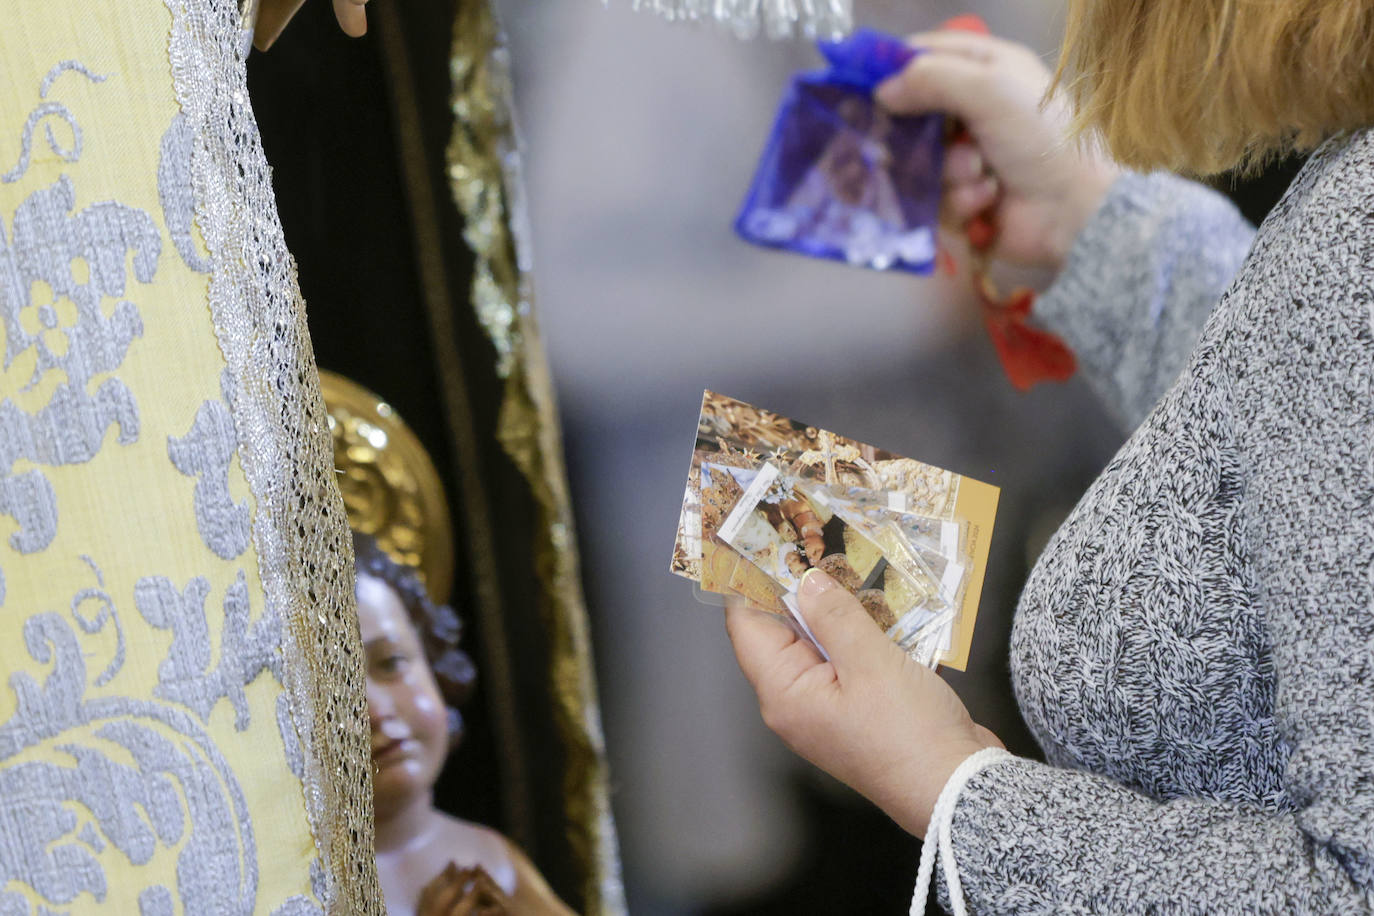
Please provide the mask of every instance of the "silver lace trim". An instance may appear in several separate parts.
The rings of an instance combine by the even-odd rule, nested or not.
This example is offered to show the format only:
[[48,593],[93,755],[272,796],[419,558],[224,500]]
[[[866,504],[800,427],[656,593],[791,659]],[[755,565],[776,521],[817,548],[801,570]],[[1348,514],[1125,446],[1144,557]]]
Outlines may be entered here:
[[164,0],[174,17],[169,49],[174,88],[192,137],[191,167],[197,222],[212,263],[209,298],[216,335],[233,378],[232,413],[243,469],[257,505],[252,531],[268,608],[283,621],[284,682],[291,721],[299,738],[307,814],[319,855],[322,877],[317,889],[327,913],[383,914],[372,851],[371,780],[365,696],[352,583],[352,552],[343,505],[333,478],[332,449],[295,271],[277,215],[270,177],[247,92],[239,10],[234,0]]

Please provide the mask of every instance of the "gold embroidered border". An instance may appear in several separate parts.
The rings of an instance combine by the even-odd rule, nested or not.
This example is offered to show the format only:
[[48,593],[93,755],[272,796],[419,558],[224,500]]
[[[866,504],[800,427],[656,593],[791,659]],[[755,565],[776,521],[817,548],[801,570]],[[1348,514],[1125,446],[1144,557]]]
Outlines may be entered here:
[[516,136],[512,116],[508,54],[500,28],[487,0],[460,1],[454,25],[450,69],[454,128],[447,151],[448,174],[453,198],[465,220],[465,239],[474,254],[472,305],[498,352],[498,372],[507,380],[498,421],[498,439],[526,478],[540,513],[535,535],[536,566],[547,601],[551,655],[550,692],[567,756],[564,791],[570,844],[586,878],[584,894],[587,914],[619,914],[625,911],[615,830],[610,807],[604,749],[561,441],[551,382],[531,303],[528,248]]

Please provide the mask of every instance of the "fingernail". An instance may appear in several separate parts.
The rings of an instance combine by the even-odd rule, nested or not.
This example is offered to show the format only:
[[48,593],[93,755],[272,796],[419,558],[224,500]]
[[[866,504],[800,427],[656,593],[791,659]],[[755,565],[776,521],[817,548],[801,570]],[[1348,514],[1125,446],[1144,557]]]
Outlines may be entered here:
[[819,569],[813,567],[807,570],[803,576],[797,593],[802,596],[811,597],[821,594],[836,587],[837,583],[829,576]]

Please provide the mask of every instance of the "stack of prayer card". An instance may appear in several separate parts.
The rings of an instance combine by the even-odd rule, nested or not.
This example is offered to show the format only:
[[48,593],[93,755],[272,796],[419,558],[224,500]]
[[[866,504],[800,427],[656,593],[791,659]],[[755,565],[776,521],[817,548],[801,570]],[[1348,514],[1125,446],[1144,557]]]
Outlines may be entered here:
[[795,594],[807,569],[818,568],[854,594],[875,623],[900,647],[922,664],[963,670],[967,665],[999,492],[996,487],[707,391],[704,395],[671,566],[673,573],[697,581],[701,600],[718,605],[734,594],[765,610],[791,617],[809,634],[796,606]]

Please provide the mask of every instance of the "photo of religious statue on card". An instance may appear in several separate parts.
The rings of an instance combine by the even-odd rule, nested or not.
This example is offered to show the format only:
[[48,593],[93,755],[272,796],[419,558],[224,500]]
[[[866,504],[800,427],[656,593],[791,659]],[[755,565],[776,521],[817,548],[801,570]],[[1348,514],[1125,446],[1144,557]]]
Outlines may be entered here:
[[873,497],[885,495],[856,488],[846,488],[843,496],[834,496],[834,488],[821,488],[815,497],[824,500],[838,512],[844,513],[851,523],[887,551],[909,557],[909,562],[938,581],[940,594],[952,605],[957,605],[967,579],[968,569],[961,546],[968,524],[930,518],[898,511],[885,505],[876,504]]
[[789,608],[806,571],[818,568],[856,596],[876,625],[905,650],[913,650],[920,644],[931,645],[932,628],[939,628],[952,617],[952,608],[941,598],[939,584],[901,544],[891,558],[881,545],[850,524],[802,481],[782,475],[776,464],[766,463],[757,472],[738,470],[731,476],[753,478],[719,527],[716,536],[783,588],[783,603]]
[[[708,391],[704,394],[670,571],[699,583],[698,597],[710,604],[734,594],[775,613],[787,613],[789,555],[794,566],[806,558],[805,544],[791,552],[775,544],[775,553],[761,565],[722,538],[720,530],[765,466],[800,490],[823,527],[838,517],[853,545],[872,544],[886,565],[913,592],[948,607],[939,638],[939,663],[961,671],[966,664],[987,562],[988,550],[999,490],[988,484]],[[870,594],[870,614],[902,620],[896,609],[911,610],[902,588],[881,586],[886,612]],[[801,531],[795,518],[783,520],[800,536]],[[860,584],[872,574],[877,564],[865,567]],[[750,531],[763,538],[763,530],[751,524]],[[821,555],[821,559],[840,552],[837,548]]]
[[740,235],[753,243],[879,269],[899,269],[928,274],[935,260],[934,227],[942,153],[943,122],[940,118],[892,117],[864,89],[803,78],[786,98],[748,197],[735,223]]

